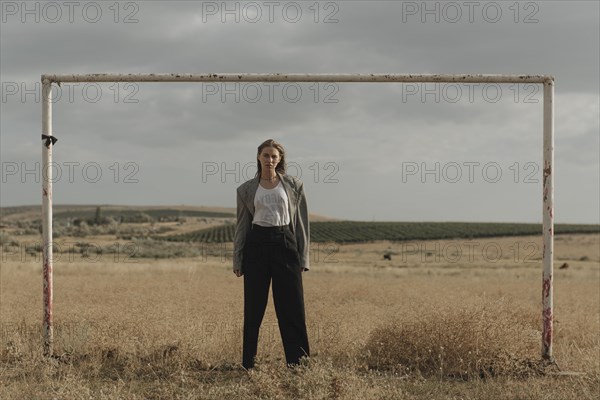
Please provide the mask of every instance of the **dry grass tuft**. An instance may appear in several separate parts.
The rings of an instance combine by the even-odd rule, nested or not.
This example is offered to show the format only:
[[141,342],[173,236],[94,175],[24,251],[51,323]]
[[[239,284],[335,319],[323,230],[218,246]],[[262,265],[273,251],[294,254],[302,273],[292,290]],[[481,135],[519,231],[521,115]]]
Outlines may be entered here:
[[326,359],[313,358],[309,359],[302,359],[301,364],[292,368],[283,368],[272,363],[262,362],[259,358],[254,369],[249,372],[248,395],[260,398],[297,398],[320,399],[338,399],[352,397],[360,383],[355,371],[334,366],[333,362],[330,358]]
[[494,301],[484,299],[466,304],[440,304],[427,308],[427,312],[396,318],[373,330],[365,347],[365,361],[370,368],[388,370],[406,373],[417,373],[429,377],[434,376],[467,379],[478,377],[500,376],[522,377],[540,374],[538,346],[541,335],[538,329],[537,313],[522,308],[502,298]]

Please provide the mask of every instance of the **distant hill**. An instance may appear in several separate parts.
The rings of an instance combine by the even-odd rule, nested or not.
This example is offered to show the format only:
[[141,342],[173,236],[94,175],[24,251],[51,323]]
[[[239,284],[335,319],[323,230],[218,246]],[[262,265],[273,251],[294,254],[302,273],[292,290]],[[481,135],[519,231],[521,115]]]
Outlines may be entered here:
[[[236,210],[232,207],[198,206],[181,205],[172,206],[82,205],[53,205],[55,229],[67,229],[70,220],[74,225],[78,226],[77,220],[83,220],[96,227],[93,234],[114,234],[118,231],[121,237],[143,236],[169,242],[231,242],[234,238]],[[525,223],[463,222],[432,222],[360,221],[338,220],[318,215],[311,214],[311,241],[349,243],[388,240],[396,241],[511,236],[542,235],[542,224]],[[41,206],[0,207],[2,222],[1,227],[10,227],[16,232],[25,230],[31,235],[41,231]],[[555,234],[578,233],[600,233],[600,226],[596,224],[555,224]],[[110,219],[114,222],[137,225],[139,228],[117,228],[93,222],[99,206],[102,218]],[[67,230],[59,234],[78,234],[81,232]],[[161,222],[170,222],[157,228],[152,225]]]
[[[148,206],[114,205],[105,204],[91,205],[53,204],[53,214],[54,218],[90,218],[95,215],[97,207],[101,207],[102,215],[108,217],[123,216],[127,216],[138,213],[145,213],[155,218],[166,217],[195,217],[218,218],[236,218],[236,209],[232,207],[204,206],[182,205]],[[30,205],[6,207],[0,207],[0,219],[8,221],[19,219],[25,219],[32,220],[41,218],[42,209],[41,205]],[[312,221],[321,221],[336,220],[336,219],[311,213],[308,218]]]
[[[184,205],[174,206],[79,205],[54,205],[53,238],[76,238],[78,253],[87,254],[88,242],[103,243],[99,251],[109,254],[115,253],[115,243],[135,242],[136,252],[132,257],[153,258],[196,257],[206,248],[202,243],[231,243],[234,237],[236,216],[234,208]],[[542,235],[542,224],[478,222],[444,222],[426,221],[418,222],[333,220],[322,216],[311,214],[310,237],[311,242],[332,243],[360,243],[382,241],[396,241],[487,238],[496,237]],[[0,208],[0,244],[4,246],[20,246],[32,238],[39,241],[41,230],[41,205]],[[555,234],[600,234],[600,224],[554,224]],[[24,245],[30,255],[41,252],[41,247]]]
[[[413,240],[434,240],[441,239],[472,238],[542,235],[542,224],[467,222],[379,222],[357,221],[319,221],[310,224],[310,241],[315,242],[327,242],[350,243],[368,242],[382,240],[400,241]],[[235,228],[233,224],[226,224],[195,231],[158,237],[155,239],[176,242],[202,242],[206,243],[223,242],[233,242]],[[555,234],[562,234],[585,233],[592,234],[600,233],[600,225],[594,224],[555,224]]]

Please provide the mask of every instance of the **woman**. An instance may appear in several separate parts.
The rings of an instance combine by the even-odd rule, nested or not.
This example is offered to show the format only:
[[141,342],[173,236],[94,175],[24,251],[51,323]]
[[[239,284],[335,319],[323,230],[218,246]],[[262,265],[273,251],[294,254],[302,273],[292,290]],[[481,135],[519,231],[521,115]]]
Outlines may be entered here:
[[309,357],[309,347],[305,319],[302,279],[301,272],[309,270],[309,225],[306,199],[302,182],[296,178],[285,174],[286,165],[284,148],[272,138],[258,146],[256,176],[237,187],[237,221],[234,243],[234,262],[233,271],[237,277],[244,276],[243,366],[247,369],[253,368],[257,351],[259,331],[267,304],[270,282],[273,281],[273,298],[288,367],[298,365],[302,356]]

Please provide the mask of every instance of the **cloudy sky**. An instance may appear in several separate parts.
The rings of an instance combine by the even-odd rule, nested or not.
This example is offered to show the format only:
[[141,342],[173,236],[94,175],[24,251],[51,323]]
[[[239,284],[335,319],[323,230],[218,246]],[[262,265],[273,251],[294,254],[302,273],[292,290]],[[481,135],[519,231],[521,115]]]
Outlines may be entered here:
[[[58,139],[53,152],[54,204],[200,205],[235,207],[235,188],[255,173],[256,147],[268,137],[280,141],[287,150],[288,172],[304,180],[310,212],[338,218],[360,220],[542,222],[542,89],[540,85],[483,85],[371,83],[248,83],[137,83],[65,84],[54,88],[53,133]],[[555,118],[555,222],[600,223],[599,60],[599,3],[595,1],[464,2],[360,1],[310,1],[234,2],[210,1],[48,2],[2,1],[0,31],[2,206],[41,204],[41,73],[422,73],[553,74],[556,80]]]

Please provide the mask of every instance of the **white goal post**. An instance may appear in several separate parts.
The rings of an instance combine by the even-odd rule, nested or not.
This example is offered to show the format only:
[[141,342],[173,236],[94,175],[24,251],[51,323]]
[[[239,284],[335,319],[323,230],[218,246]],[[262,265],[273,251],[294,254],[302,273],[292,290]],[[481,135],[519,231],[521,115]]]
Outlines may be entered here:
[[543,206],[542,305],[542,358],[553,361],[552,350],[553,328],[553,263],[554,241],[554,173],[553,169],[554,153],[554,77],[550,75],[500,75],[478,74],[365,74],[235,73],[222,74],[208,73],[150,73],[148,74],[45,74],[41,75],[42,87],[42,201],[43,271],[43,337],[44,355],[49,356],[53,355],[53,309],[52,206],[52,183],[51,176],[52,150],[56,140],[52,133],[52,84],[83,82],[282,82],[352,82],[379,83],[492,83],[543,84],[543,173],[542,196]]

